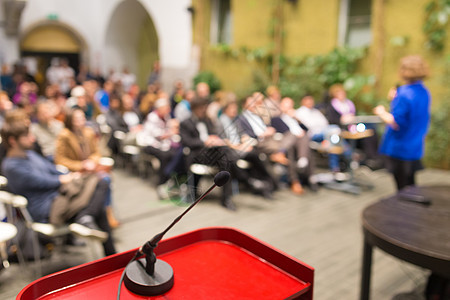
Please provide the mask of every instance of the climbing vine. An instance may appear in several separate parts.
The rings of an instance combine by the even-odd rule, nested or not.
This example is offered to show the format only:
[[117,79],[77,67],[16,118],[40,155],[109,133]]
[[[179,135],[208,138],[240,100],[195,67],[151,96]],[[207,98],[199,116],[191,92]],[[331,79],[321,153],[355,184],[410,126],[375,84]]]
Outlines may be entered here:
[[450,11],[450,0],[432,0],[427,4],[425,8],[426,14],[426,18],[423,26],[423,30],[427,38],[425,46],[429,49],[440,51],[444,49],[445,42],[447,34],[447,28],[446,28],[449,23]]

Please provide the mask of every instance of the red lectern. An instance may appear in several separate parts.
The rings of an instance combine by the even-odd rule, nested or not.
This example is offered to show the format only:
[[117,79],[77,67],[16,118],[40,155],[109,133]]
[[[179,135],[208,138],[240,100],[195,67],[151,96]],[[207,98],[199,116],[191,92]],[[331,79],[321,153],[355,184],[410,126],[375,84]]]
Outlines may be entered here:
[[[163,295],[152,297],[140,296],[132,293],[122,286],[121,299],[269,299],[305,299],[309,300],[313,298],[313,287],[314,269],[300,261],[236,229],[221,227],[212,227],[193,231],[161,241],[155,251],[158,258],[170,264],[174,272],[174,287]],[[137,249],[134,249],[43,277],[26,286],[15,299],[21,300],[38,299],[115,299],[121,274],[127,264],[133,257]]]

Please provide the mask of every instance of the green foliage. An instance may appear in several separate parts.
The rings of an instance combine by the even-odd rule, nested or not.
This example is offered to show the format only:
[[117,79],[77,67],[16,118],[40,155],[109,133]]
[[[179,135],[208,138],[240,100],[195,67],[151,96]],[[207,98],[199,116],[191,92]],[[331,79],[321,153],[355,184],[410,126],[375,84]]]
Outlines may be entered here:
[[[429,131],[427,137],[426,143],[425,160],[427,165],[444,169],[450,169],[450,134],[449,136],[450,128],[450,88],[444,99],[441,99],[440,104],[432,113]],[[448,56],[446,62],[446,70],[443,79],[445,86],[449,87],[448,83],[450,82],[450,56]]]
[[208,71],[204,71],[200,72],[193,78],[194,86],[201,82],[204,82],[208,84],[210,88],[210,93],[212,94],[221,89],[221,83],[220,81],[212,72]]
[[433,111],[431,117],[431,121],[426,143],[425,160],[428,166],[446,169],[450,169],[450,137],[449,133],[450,129],[450,97],[447,101],[443,101],[440,106]]
[[[280,78],[278,84],[283,96],[287,96],[292,98],[297,101],[305,94],[311,94],[320,100],[326,91],[332,84],[339,83],[343,83],[349,97],[355,102],[359,110],[366,111],[371,110],[377,100],[374,95],[373,86],[375,82],[374,76],[368,76],[357,73],[357,64],[366,54],[364,48],[336,48],[329,53],[322,55],[308,55],[300,57],[289,58],[284,56],[280,57]],[[269,51],[264,51],[260,48],[257,50],[246,52],[246,58],[255,57],[253,53],[265,53],[258,57],[262,67],[253,72],[253,84],[250,88],[254,90],[264,91],[267,86],[271,84],[270,80],[272,55]]]
[[450,0],[432,0],[427,4],[425,8],[426,14],[426,19],[423,26],[423,30],[427,38],[427,41],[425,45],[428,49],[439,51],[443,50],[447,33],[446,28],[449,22],[450,12]]

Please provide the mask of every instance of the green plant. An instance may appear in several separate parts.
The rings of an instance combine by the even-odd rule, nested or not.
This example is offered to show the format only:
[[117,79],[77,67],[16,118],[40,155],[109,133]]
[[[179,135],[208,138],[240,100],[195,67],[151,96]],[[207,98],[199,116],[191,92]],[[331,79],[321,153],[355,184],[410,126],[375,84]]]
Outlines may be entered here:
[[213,94],[217,91],[221,89],[221,83],[220,81],[212,72],[208,71],[204,71],[200,72],[193,78],[194,86],[201,82],[204,82],[208,84],[210,88],[210,93]]
[[[450,131],[450,88],[444,99],[441,99],[440,105],[433,110],[431,117],[430,126],[426,141],[425,161],[427,165],[444,169],[450,169],[450,135],[448,134]],[[445,69],[443,80],[443,84],[449,88],[448,82],[450,81],[450,55],[446,58]]]
[[[380,101],[375,96],[373,88],[376,78],[372,75],[365,75],[357,73],[358,62],[365,57],[366,52],[365,48],[344,48],[336,48],[324,55],[307,55],[299,57],[292,57],[280,56],[280,75],[278,85],[283,96],[287,96],[299,101],[302,96],[306,94],[312,94],[316,99],[320,100],[330,86],[336,83],[343,83],[349,97],[355,102],[360,112],[369,112]],[[272,64],[272,54],[269,48],[263,47],[252,50],[243,47],[238,50],[240,55],[244,56],[249,62],[255,62],[256,66],[253,72],[253,85],[249,86],[247,91],[243,91],[242,94],[258,91],[264,92],[267,86],[271,84]],[[231,52],[227,49],[222,54],[227,55]]]
[[371,109],[376,100],[374,95],[373,86],[375,82],[374,76],[370,76],[357,73],[357,64],[365,55],[365,49],[361,48],[337,48],[324,55],[310,55],[302,57],[290,59],[282,59],[279,87],[283,95],[298,99],[305,94],[313,94],[318,100],[330,86],[336,83],[342,83],[346,90],[350,99],[354,100],[357,105],[359,110],[364,110]]
[[425,161],[427,165],[444,169],[450,169],[450,135],[448,134],[450,130],[450,97],[447,101],[443,101],[439,107],[438,107],[432,112],[430,126],[426,142]]
[[439,51],[443,50],[447,33],[446,28],[449,22],[450,12],[450,0],[433,0],[427,3],[425,8],[426,14],[426,18],[423,26],[423,30],[427,38],[425,46],[430,49]]

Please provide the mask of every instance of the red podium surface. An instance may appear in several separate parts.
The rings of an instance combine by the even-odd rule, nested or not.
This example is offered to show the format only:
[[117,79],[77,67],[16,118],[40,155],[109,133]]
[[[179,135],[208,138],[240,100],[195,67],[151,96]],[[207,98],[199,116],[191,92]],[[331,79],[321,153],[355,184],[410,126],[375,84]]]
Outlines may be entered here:
[[[312,300],[314,269],[300,261],[236,229],[221,227],[211,227],[193,231],[161,241],[155,251],[158,258],[170,264],[174,272],[174,287],[163,295],[152,297],[139,296],[130,292],[122,283],[121,299],[303,299]],[[137,249],[134,249],[43,277],[26,286],[15,299],[21,300],[36,299],[42,300],[53,299],[115,299],[121,274],[127,264],[133,257]]]

